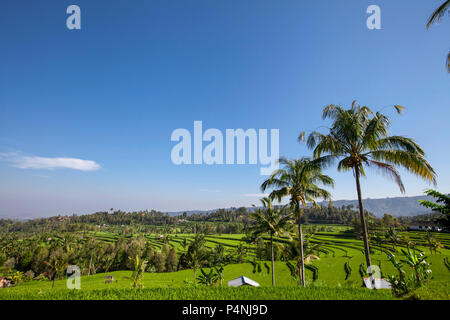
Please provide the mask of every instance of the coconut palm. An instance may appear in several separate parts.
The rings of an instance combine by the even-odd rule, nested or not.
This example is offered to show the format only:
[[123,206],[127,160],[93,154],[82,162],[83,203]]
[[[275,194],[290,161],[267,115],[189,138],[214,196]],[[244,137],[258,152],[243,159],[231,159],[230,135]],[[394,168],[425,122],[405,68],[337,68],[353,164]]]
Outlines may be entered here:
[[296,211],[297,217],[301,262],[300,273],[299,277],[303,286],[305,286],[304,257],[303,248],[302,219],[304,209],[309,201],[317,206],[315,199],[320,198],[326,200],[331,198],[330,193],[324,189],[320,188],[319,185],[330,186],[334,186],[334,181],[329,176],[322,174],[320,161],[314,161],[307,157],[299,159],[293,160],[282,158],[278,161],[283,167],[273,172],[271,176],[261,185],[261,189],[264,191],[270,188],[276,189],[271,194],[272,198],[277,198],[279,201],[286,196],[290,197],[290,204],[292,209]]
[[273,238],[284,236],[290,238],[289,232],[293,223],[292,214],[283,212],[285,210],[276,209],[272,207],[272,199],[266,197],[260,200],[265,208],[262,210],[257,210],[251,214],[251,218],[254,220],[255,224],[250,230],[253,236],[256,237],[263,234],[269,234],[270,238],[271,255],[272,277],[272,286],[276,285],[275,284],[274,255]]
[[69,264],[67,259],[68,259],[67,255],[65,254],[60,250],[55,250],[50,254],[49,261],[44,261],[44,262],[47,266],[48,271],[50,275],[50,279],[52,280],[52,289],[54,288],[55,282],[57,277],[66,269]]
[[[437,8],[431,15],[426,25],[427,29],[432,25],[440,22],[442,18],[447,12],[450,13],[450,0],[446,0],[442,5]],[[450,72],[450,53],[449,51],[447,58],[447,71]]]
[[[309,134],[307,141],[308,148],[314,149],[313,155],[315,159],[319,159],[325,167],[339,160],[338,171],[352,171],[355,178],[367,267],[371,265],[367,226],[362,200],[360,181],[361,176],[365,176],[365,166],[377,169],[394,180],[404,194],[405,189],[396,167],[402,167],[417,176],[429,182],[436,183],[436,175],[433,168],[425,159],[425,154],[421,147],[412,139],[404,136],[389,136],[390,121],[388,117],[378,112],[374,114],[367,106],[361,107],[354,101],[350,109],[345,109],[340,106],[330,105],[324,108],[322,118],[332,120],[332,124],[327,135],[316,131]],[[305,131],[299,135],[299,141],[305,141]],[[394,107],[399,114],[404,108],[398,105]]]

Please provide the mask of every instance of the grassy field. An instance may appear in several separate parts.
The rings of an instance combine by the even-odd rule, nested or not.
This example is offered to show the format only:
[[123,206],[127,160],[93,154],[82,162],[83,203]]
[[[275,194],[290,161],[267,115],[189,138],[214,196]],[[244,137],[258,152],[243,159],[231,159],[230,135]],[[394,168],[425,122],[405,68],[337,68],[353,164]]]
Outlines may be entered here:
[[279,287],[271,288],[265,287],[261,288],[245,287],[234,288],[228,287],[197,287],[193,288],[187,287],[180,287],[176,288],[155,288],[133,289],[108,289],[80,290],[70,291],[66,289],[42,290],[36,292],[31,290],[21,292],[20,294],[11,290],[2,290],[6,292],[0,293],[0,299],[29,300],[145,300],[259,300],[368,300],[392,300],[393,298],[389,291],[383,291],[379,290],[375,291],[361,288],[357,289],[341,288],[330,288],[316,287],[303,289],[299,287]]
[[[53,290],[50,281],[32,281],[13,287],[0,290],[0,299],[212,299],[370,299],[393,299],[389,290],[372,291],[361,287],[362,281],[357,269],[364,260],[362,241],[356,239],[351,235],[344,233],[340,229],[328,232],[322,232],[314,235],[313,242],[320,243],[323,250],[319,259],[313,262],[319,269],[319,278],[316,282],[311,282],[312,274],[307,270],[308,289],[299,288],[292,279],[285,262],[279,261],[275,262],[276,288],[271,288],[271,276],[264,271],[260,273],[253,273],[253,266],[249,263],[234,264],[225,266],[223,288],[208,288],[193,284],[193,270],[185,270],[169,273],[146,273],[142,282],[144,289],[131,289],[131,281],[126,278],[131,276],[132,271],[120,271],[81,277],[81,290],[71,291],[66,288],[66,280],[57,280]],[[433,279],[429,285],[418,290],[411,298],[424,299],[441,299],[448,300],[450,295],[450,273],[444,265],[444,257],[450,257],[450,234],[438,234],[439,240],[446,246],[437,254],[430,254],[429,250],[423,246],[418,248],[427,252],[428,260],[432,265]],[[383,276],[397,272],[387,258],[386,252],[393,249],[389,244],[381,246],[373,246],[372,263],[380,266]],[[207,235],[207,246],[213,247],[220,243],[230,249],[242,243],[252,249],[253,247],[241,241],[243,235]],[[227,282],[244,275],[258,282],[261,288],[227,288]],[[169,244],[181,252],[182,248],[180,242],[185,237],[190,238],[194,235],[172,235]],[[97,232],[96,236],[107,241],[116,241],[119,235]],[[408,232],[408,238],[415,238],[418,243],[423,245],[424,233]],[[344,280],[346,276],[344,269],[345,262],[349,262],[353,270],[348,280]],[[147,235],[148,240],[160,247],[164,242],[156,239],[155,235]],[[105,275],[113,275],[114,283],[104,284]]]

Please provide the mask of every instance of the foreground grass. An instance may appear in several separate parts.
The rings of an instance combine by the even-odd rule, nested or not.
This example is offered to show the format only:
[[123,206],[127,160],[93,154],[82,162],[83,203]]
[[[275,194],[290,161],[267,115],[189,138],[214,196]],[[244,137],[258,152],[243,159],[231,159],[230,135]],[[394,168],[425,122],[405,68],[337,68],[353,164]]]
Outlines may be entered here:
[[36,291],[32,290],[28,291],[0,290],[0,299],[5,300],[392,300],[393,298],[389,290],[372,290],[361,288],[356,289],[344,288],[335,288],[315,287],[311,288],[289,287],[262,287],[258,288],[248,287],[231,288],[229,287],[198,287],[162,288],[123,289],[83,290],[51,289]]
[[441,282],[433,281],[428,284],[416,290],[408,299],[427,300],[450,300],[450,282]]
[[[229,265],[225,267],[225,275],[222,288],[192,286],[193,274],[193,270],[185,270],[169,273],[146,273],[142,282],[144,289],[132,289],[130,278],[132,271],[120,271],[81,277],[81,290],[67,290],[66,279],[57,280],[53,290],[51,281],[31,281],[10,288],[0,289],[0,300],[19,300],[23,299],[54,300],[74,299],[79,300],[128,300],[133,299],[150,300],[285,300],[366,300],[393,299],[390,290],[372,290],[361,288],[361,279],[358,272],[353,272],[350,278],[345,282],[345,273],[342,266],[348,259],[341,257],[324,257],[320,262],[319,280],[311,283],[311,275],[307,273],[308,288],[300,288],[294,283],[284,262],[277,261],[275,265],[277,287],[271,288],[271,276],[265,272],[252,274],[252,266],[248,263]],[[426,286],[419,289],[413,294],[403,298],[427,300],[450,300],[450,273],[442,267],[438,268],[442,258],[440,255],[431,257],[434,261],[434,280]],[[261,287],[257,288],[244,287],[240,288],[227,288],[227,281],[245,275],[260,283]],[[357,269],[361,257],[355,256],[352,260],[352,268]],[[106,275],[114,276],[114,282],[106,285],[104,281]],[[395,271],[387,263],[382,271],[390,273]]]

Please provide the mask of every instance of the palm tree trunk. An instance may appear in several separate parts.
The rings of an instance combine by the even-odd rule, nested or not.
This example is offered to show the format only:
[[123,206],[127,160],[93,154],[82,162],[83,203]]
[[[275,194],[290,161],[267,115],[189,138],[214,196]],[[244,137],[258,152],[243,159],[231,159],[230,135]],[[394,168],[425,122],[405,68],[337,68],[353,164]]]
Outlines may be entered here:
[[91,254],[90,260],[88,272],[88,276],[90,276],[91,267],[92,261],[92,256]]
[[361,189],[360,184],[360,174],[359,167],[355,165],[355,175],[357,191],[359,207],[363,238],[366,262],[369,274],[372,284],[372,288],[375,289],[375,281],[373,277],[371,265],[370,250],[368,239],[368,231],[362,201]]
[[54,288],[56,277],[57,274],[55,270],[53,277],[52,288],[53,289]]
[[270,237],[271,253],[271,258],[272,274],[272,286],[275,286],[275,282],[274,265],[274,256],[273,241],[273,237],[272,233]]
[[301,259],[300,264],[300,275],[302,286],[305,287],[305,279],[304,260],[304,256],[303,239],[301,221],[303,210],[298,203],[298,230],[299,234],[300,250]]

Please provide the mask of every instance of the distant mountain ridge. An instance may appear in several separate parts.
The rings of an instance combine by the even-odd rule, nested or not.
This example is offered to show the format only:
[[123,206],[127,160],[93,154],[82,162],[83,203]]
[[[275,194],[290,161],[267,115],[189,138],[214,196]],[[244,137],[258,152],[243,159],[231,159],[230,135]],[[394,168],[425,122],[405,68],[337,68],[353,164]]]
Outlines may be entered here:
[[[403,216],[413,216],[430,213],[431,210],[419,204],[419,200],[426,200],[433,201],[433,197],[425,196],[399,197],[375,199],[363,199],[363,205],[366,210],[378,217],[382,217],[386,213],[396,217]],[[335,207],[340,207],[343,205],[353,205],[356,210],[358,207],[358,200],[337,200],[332,202]],[[328,203],[321,202],[320,205],[328,205]]]
[[[419,204],[419,200],[428,200],[433,201],[433,197],[425,196],[399,197],[373,199],[369,198],[363,200],[363,205],[366,210],[378,217],[382,217],[386,213],[396,217],[403,216],[413,216],[430,213],[430,209],[424,207]],[[352,205],[356,211],[358,207],[358,200],[337,200],[332,202],[333,206],[338,207],[347,206]],[[170,215],[179,215],[185,212],[189,215],[194,214],[204,214],[218,210],[217,208],[213,210],[196,210],[173,212],[169,212]],[[328,207],[329,203],[324,201],[325,202],[319,202],[319,205]],[[252,206],[249,210],[255,210]]]
[[[390,214],[396,217],[403,216],[414,216],[431,213],[430,209],[424,207],[419,204],[419,200],[427,200],[434,201],[433,197],[423,196],[401,197],[374,199],[368,198],[363,200],[363,205],[365,209],[377,217],[381,217],[386,213]],[[217,211],[219,208],[218,209],[206,210],[191,210],[171,212],[167,212],[170,216],[182,215],[185,211],[187,215],[198,214],[205,214]],[[358,200],[337,200],[332,202],[335,207],[349,206],[350,205],[354,207],[354,211],[358,209]],[[0,219],[12,219],[22,221],[36,219],[39,217],[14,216],[0,215]],[[322,206],[328,206],[329,202],[318,202]],[[247,210],[251,211],[255,210],[255,207],[248,207]]]

